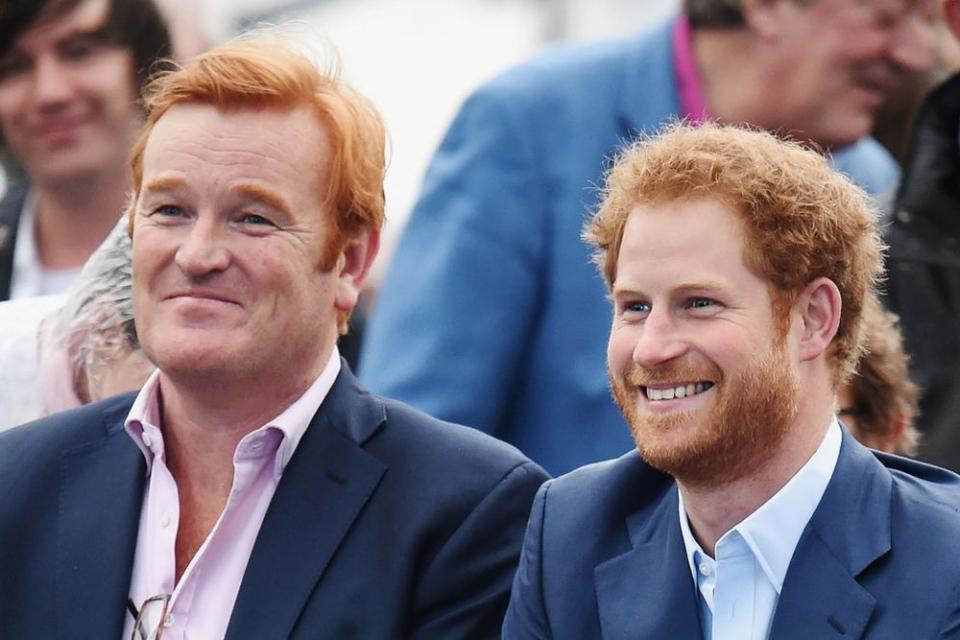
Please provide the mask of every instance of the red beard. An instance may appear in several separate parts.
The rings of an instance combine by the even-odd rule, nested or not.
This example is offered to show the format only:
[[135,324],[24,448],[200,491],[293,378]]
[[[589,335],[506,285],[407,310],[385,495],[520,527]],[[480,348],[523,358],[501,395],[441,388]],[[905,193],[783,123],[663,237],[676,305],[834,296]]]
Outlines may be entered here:
[[[728,378],[713,362],[697,366],[675,362],[653,369],[632,368],[627,374],[627,384],[610,374],[613,394],[630,427],[639,452],[649,464],[689,484],[722,484],[750,474],[762,464],[779,444],[798,413],[799,385],[796,374],[788,367],[783,345],[778,345],[765,354],[754,358]],[[694,382],[704,380],[714,381],[712,405],[708,408],[653,414],[640,409],[641,386],[677,381]]]

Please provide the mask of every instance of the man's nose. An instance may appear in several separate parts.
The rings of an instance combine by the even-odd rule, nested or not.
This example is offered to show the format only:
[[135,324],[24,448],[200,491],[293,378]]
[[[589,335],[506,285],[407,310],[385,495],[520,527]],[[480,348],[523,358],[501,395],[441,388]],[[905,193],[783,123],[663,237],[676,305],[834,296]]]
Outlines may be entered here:
[[904,19],[892,36],[889,54],[891,60],[898,66],[904,69],[915,72],[925,72],[933,66],[933,37],[932,26],[921,15],[910,15]]
[[682,337],[677,319],[668,312],[658,310],[654,308],[644,321],[632,354],[634,363],[645,368],[653,368],[683,355],[688,350],[688,344]]
[[177,250],[175,258],[176,263],[183,273],[193,278],[201,278],[210,274],[226,270],[230,262],[230,251],[226,248],[222,232],[215,224],[199,219],[190,226],[182,243]]
[[68,71],[55,56],[45,55],[37,58],[32,71],[33,77],[32,97],[39,108],[48,108],[58,106],[67,102],[71,93],[72,80]]

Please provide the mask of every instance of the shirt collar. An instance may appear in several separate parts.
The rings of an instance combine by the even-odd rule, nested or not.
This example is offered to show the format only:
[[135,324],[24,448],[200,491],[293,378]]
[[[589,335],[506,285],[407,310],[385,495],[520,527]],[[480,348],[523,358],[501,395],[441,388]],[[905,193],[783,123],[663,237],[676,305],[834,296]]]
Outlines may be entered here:
[[688,17],[682,13],[674,22],[671,37],[671,47],[680,106],[680,115],[690,123],[701,123],[709,118],[708,109],[699,72],[696,66],[691,25]]
[[[279,479],[296,450],[311,421],[332,387],[341,369],[339,350],[335,346],[330,357],[320,374],[301,396],[276,417],[244,437],[237,449],[257,434],[270,430],[278,431],[281,435],[274,460],[274,476]],[[151,473],[154,455],[163,456],[163,441],[160,420],[159,395],[159,370],[155,370],[138,393],[124,423],[125,430],[143,454],[146,460],[147,476]]]
[[[818,449],[797,473],[779,491],[745,519],[719,539],[718,547],[734,530],[744,539],[764,573],[779,595],[795,549],[806,526],[819,504],[836,467],[842,441],[841,428],[834,417]],[[678,491],[680,524],[688,563],[695,583],[697,579],[696,553],[705,554],[691,532],[681,492]]]
[[34,190],[28,190],[21,209],[13,251],[13,271],[11,276],[10,291],[10,299],[25,298],[66,292],[81,272],[82,267],[54,268],[45,268],[40,260],[35,238],[36,196]]

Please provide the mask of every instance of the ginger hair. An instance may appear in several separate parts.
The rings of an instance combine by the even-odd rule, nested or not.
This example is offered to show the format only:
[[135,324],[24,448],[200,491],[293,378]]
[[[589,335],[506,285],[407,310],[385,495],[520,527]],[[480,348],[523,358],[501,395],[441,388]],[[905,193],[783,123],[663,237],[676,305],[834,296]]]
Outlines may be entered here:
[[677,122],[656,136],[641,138],[624,150],[607,173],[599,210],[584,228],[583,238],[595,248],[595,260],[609,288],[613,284],[624,227],[633,207],[666,204],[676,200],[701,198],[719,200],[743,218],[746,230],[745,266],[769,284],[774,316],[782,333],[786,333],[790,309],[805,286],[820,276],[832,280],[841,292],[842,310],[840,324],[830,350],[834,386],[842,383],[852,374],[863,351],[862,313],[866,301],[873,298],[882,272],[883,244],[879,236],[867,194],[833,169],[821,154],[759,130],[708,123],[697,127]]

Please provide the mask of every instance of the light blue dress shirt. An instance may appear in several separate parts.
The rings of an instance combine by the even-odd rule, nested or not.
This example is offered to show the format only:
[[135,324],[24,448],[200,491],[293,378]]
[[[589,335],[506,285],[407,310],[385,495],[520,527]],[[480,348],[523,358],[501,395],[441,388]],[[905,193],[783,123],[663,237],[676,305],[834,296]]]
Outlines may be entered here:
[[802,468],[770,499],[718,540],[713,559],[704,552],[691,532],[681,492],[679,496],[679,514],[682,534],[692,577],[697,586],[704,635],[707,640],[763,640],[767,638],[790,561],[804,529],[819,504],[837,464],[842,438],[839,423],[833,419],[818,449]]

